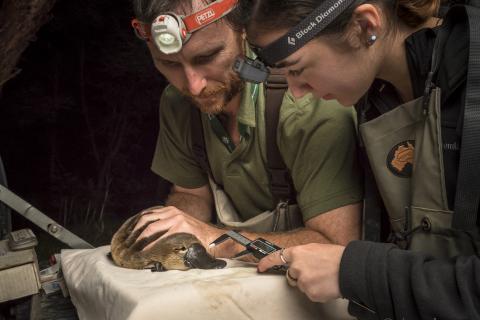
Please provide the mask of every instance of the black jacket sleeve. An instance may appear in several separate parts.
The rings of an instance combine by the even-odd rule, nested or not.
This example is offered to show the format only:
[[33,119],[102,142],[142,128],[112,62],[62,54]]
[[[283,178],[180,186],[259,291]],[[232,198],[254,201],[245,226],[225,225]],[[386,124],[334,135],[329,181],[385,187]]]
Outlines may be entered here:
[[435,259],[427,255],[410,251],[402,250],[392,244],[376,243],[364,241],[354,241],[347,246],[343,255],[340,267],[340,289],[343,296],[351,301],[349,305],[349,311],[352,315],[361,319],[480,319],[480,260],[478,256],[462,256],[450,259]]

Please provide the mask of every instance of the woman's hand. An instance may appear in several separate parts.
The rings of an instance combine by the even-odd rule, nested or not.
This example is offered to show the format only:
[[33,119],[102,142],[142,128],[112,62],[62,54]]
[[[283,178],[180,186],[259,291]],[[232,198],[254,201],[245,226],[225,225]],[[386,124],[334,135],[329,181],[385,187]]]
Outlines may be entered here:
[[[291,279],[296,280],[298,288],[308,296],[313,301],[320,302],[324,302],[341,297],[339,286],[339,271],[341,258],[345,247],[337,245],[312,243],[310,244],[287,248],[283,250],[283,257],[289,266],[288,274]],[[280,265],[284,264],[280,256],[280,251],[276,251],[260,261],[258,265],[258,271],[263,272],[276,265]]]

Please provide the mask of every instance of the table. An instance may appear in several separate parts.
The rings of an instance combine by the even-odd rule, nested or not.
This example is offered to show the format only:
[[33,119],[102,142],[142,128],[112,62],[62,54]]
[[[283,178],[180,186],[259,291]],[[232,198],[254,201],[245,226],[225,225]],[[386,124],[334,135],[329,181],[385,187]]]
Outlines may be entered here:
[[109,245],[94,249],[74,250],[62,250],[61,256],[62,268],[72,301],[76,308],[80,319],[116,319],[142,320],[157,319],[259,319],[263,320],[272,319],[278,320],[287,319],[352,319],[346,311],[348,301],[341,299],[325,304],[313,303],[296,288],[289,287],[284,276],[271,274],[258,274],[254,265],[236,260],[227,260],[227,268],[216,270],[205,270],[193,269],[186,271],[151,272],[150,270],[135,270],[118,267],[107,257]]

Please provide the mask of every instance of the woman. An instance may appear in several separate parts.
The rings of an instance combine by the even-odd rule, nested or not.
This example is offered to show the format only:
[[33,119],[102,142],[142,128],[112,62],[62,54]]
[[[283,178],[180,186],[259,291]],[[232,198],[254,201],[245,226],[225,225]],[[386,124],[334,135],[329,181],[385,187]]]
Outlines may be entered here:
[[[364,230],[369,239],[378,239],[378,229],[397,245],[356,240],[347,246],[312,244],[289,248],[273,254],[260,261],[258,269],[263,272],[275,265],[288,264],[287,279],[315,301],[325,301],[340,297],[350,299],[349,313],[360,318],[385,319],[480,319],[480,261],[477,255],[479,246],[477,169],[480,159],[474,148],[479,137],[480,124],[471,114],[475,114],[479,73],[478,32],[479,10],[471,5],[451,8],[443,21],[435,17],[440,5],[439,1],[269,0],[258,0],[253,7],[247,29],[248,39],[265,65],[284,70],[291,91],[297,98],[309,93],[325,99],[336,99],[344,105],[355,104],[359,118],[359,136],[365,152],[365,159],[367,187]],[[377,185],[381,203],[371,206]],[[375,214],[383,206],[387,209],[383,216],[385,223]]]

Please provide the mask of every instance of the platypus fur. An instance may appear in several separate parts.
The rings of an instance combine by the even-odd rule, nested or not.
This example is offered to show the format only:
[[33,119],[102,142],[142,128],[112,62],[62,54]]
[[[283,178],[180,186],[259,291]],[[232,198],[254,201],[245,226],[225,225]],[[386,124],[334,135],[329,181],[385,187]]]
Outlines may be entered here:
[[138,237],[148,225],[148,224],[133,232],[135,226],[139,220],[142,214],[142,212],[126,220],[112,238],[111,243],[111,255],[115,264],[122,267],[136,269],[142,269],[160,265],[161,270],[186,270],[191,268],[208,269],[217,269],[222,268],[226,265],[225,261],[213,258],[206,250],[198,239],[194,235],[186,233],[177,233],[161,239],[154,244],[150,249],[141,250],[149,244],[158,239],[164,232],[158,233],[138,241],[136,241]]

